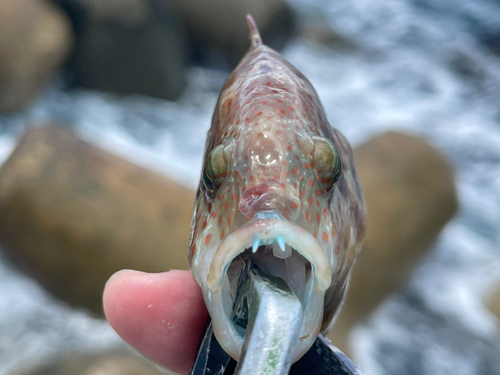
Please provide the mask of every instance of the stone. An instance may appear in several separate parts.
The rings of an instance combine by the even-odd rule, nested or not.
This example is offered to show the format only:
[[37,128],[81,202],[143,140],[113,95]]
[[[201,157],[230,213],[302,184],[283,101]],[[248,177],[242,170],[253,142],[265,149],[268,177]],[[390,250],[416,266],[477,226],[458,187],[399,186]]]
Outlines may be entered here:
[[168,100],[177,100],[187,86],[186,73],[188,56],[187,37],[183,23],[173,8],[160,0],[54,0],[70,15],[75,29],[76,39],[76,49],[68,68],[74,84],[77,86],[120,94],[140,94]]
[[85,307],[98,315],[102,314],[102,292],[106,281],[117,270],[128,268],[151,272],[161,272],[172,268],[187,269],[187,254],[190,232],[190,224],[195,193],[182,185],[122,159],[79,139],[71,130],[52,125],[46,127],[28,128],[13,153],[0,169],[0,241],[9,257],[56,296],[73,305]]
[[40,364],[29,369],[14,371],[13,375],[44,375],[48,374],[53,375],[163,375],[174,375],[177,374],[161,367],[141,356],[133,353],[129,350],[117,350],[108,352],[96,354],[90,354],[78,353],[70,354],[46,364]]
[[458,202],[453,168],[448,160],[437,150],[420,137],[397,133],[385,133],[356,148],[354,152],[358,174],[365,198],[367,210],[367,230],[362,250],[353,268],[348,293],[344,306],[328,336],[340,349],[348,353],[349,349],[348,340],[349,333],[354,325],[362,321],[387,297],[403,286],[435,241],[441,230],[457,211]]
[[22,110],[28,106],[38,95],[54,74],[56,70],[62,66],[68,56],[73,44],[73,35],[70,22],[66,15],[56,6],[45,1],[35,0],[1,0],[0,5],[0,112],[8,113]]
[[500,282],[497,283],[497,284],[492,287],[488,294],[485,302],[487,307],[490,312],[494,314],[497,318],[499,323],[499,328],[500,326]]
[[185,21],[192,39],[196,40],[202,55],[201,60],[214,60],[218,57],[229,65],[235,65],[245,53],[249,46],[249,40],[248,31],[245,19],[246,14],[252,14],[260,30],[262,38],[265,44],[277,50],[283,48],[289,38],[293,35],[295,26],[295,17],[289,5],[284,0],[213,0],[209,1],[199,0],[162,0],[164,4],[173,3]]

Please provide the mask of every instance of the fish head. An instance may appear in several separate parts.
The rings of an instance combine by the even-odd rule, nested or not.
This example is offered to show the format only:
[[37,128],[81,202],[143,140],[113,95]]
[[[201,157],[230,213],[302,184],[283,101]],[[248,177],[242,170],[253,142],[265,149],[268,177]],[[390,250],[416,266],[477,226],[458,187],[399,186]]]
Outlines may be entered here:
[[190,254],[191,269],[202,289],[218,340],[226,351],[238,361],[244,338],[244,329],[233,322],[233,305],[240,274],[246,261],[250,261],[262,271],[284,279],[302,303],[304,318],[294,360],[301,357],[313,343],[321,328],[323,318],[325,294],[332,284],[336,272],[345,267],[342,236],[344,232],[343,210],[348,210],[339,201],[345,199],[337,186],[343,180],[342,161],[333,137],[313,133],[304,126],[304,122],[282,116],[275,106],[267,115],[265,109],[255,105],[255,112],[247,117],[255,120],[224,136],[210,134],[200,186],[195,204]]

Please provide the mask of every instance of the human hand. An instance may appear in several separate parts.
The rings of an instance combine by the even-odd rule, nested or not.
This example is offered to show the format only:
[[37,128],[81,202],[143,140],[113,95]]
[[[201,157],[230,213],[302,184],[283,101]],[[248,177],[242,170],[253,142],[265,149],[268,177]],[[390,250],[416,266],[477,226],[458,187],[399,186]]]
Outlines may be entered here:
[[128,270],[123,270],[114,274],[108,281],[104,290],[103,299],[104,312],[109,323],[124,340],[148,357],[173,371],[183,374],[188,374],[196,356],[208,315],[202,296],[201,290],[192,277],[191,272],[175,270],[157,274]]

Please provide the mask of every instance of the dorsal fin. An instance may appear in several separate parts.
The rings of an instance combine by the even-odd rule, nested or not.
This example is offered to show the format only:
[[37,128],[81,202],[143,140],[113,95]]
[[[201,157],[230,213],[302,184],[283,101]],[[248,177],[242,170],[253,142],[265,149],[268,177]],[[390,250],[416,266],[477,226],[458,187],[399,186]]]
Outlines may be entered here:
[[253,47],[257,47],[261,45],[262,45],[262,39],[258,28],[253,18],[250,14],[247,14],[246,16],[247,26],[248,24],[249,34],[252,48]]

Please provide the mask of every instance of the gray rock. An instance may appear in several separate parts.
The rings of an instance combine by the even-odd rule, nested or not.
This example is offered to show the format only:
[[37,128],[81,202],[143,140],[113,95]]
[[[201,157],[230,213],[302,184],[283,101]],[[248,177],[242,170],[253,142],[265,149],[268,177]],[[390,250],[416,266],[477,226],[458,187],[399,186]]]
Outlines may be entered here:
[[69,68],[75,84],[82,87],[122,94],[141,94],[175,101],[183,92],[187,83],[185,75],[187,64],[187,44],[185,30],[182,22],[174,9],[158,0],[105,0],[56,0],[69,14],[73,22],[77,39],[77,46]]
[[8,112],[19,111],[26,107],[40,92],[52,76],[55,70],[65,62],[73,43],[73,36],[69,20],[62,11],[52,4],[37,0],[1,0],[0,5],[0,112]]
[[186,22],[192,37],[197,40],[205,57],[212,60],[218,56],[226,57],[231,65],[237,63],[249,46],[249,40],[247,27],[245,19],[245,14],[252,14],[260,30],[264,43],[278,50],[282,48],[293,33],[295,22],[295,17],[287,3],[282,0],[209,0],[159,0],[164,4],[173,3],[179,11]]

